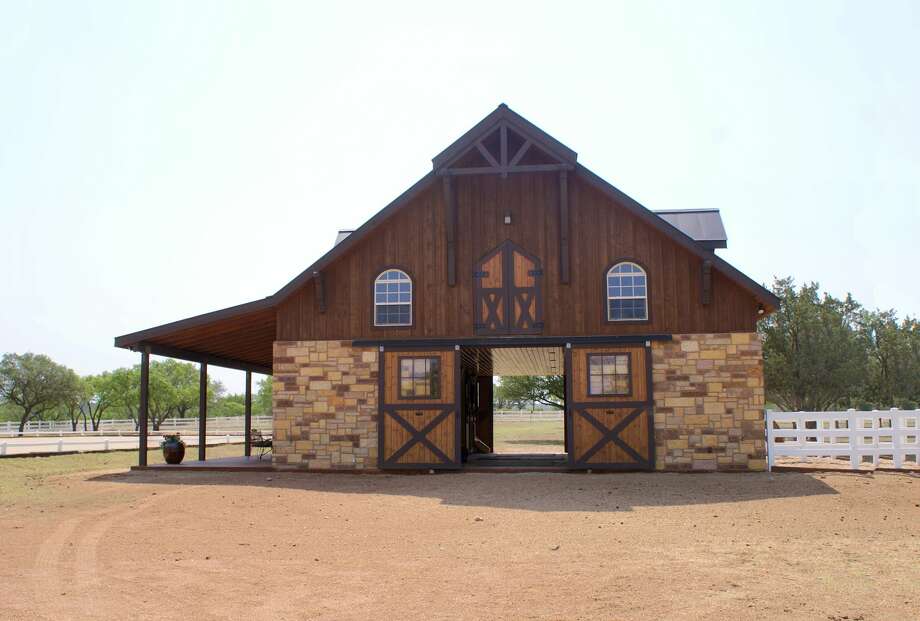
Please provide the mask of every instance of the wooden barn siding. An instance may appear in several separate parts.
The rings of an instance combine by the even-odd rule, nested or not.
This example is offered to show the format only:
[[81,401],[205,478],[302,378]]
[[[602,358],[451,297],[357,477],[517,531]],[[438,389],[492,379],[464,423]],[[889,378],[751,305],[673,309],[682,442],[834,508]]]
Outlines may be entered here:
[[[472,266],[476,260],[508,238],[541,259],[544,271],[544,336],[609,335],[647,333],[706,333],[740,331],[750,332],[755,330],[756,304],[753,296],[717,271],[713,273],[713,302],[705,307],[700,302],[701,260],[625,210],[576,175],[569,175],[570,209],[571,284],[561,285],[559,272],[558,215],[558,174],[459,177],[453,180],[458,212],[457,249],[457,287],[446,286],[445,213],[441,183],[436,182],[383,224],[367,238],[325,270],[327,311],[319,314],[311,281],[277,307],[277,340],[323,340],[369,338],[473,337]],[[605,314],[604,271],[616,258],[634,258],[649,270],[650,321],[639,323],[606,323]],[[387,266],[400,266],[407,270],[414,281],[413,326],[406,328],[378,328],[373,326],[372,281]],[[502,224],[505,213],[512,215],[512,225]]]

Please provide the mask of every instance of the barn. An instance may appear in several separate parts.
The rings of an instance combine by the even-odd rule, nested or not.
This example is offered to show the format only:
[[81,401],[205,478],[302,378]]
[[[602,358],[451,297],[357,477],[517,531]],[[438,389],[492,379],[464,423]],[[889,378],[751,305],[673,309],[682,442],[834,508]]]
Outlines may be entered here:
[[[763,363],[756,322],[779,306],[775,295],[716,255],[728,243],[718,210],[702,209],[657,212],[649,210],[580,164],[576,153],[503,104],[432,159],[432,170],[355,231],[341,231],[332,247],[279,291],[263,299],[115,338],[115,345],[142,353],[141,417],[146,411],[146,370],[151,353],[200,362],[204,382],[209,364],[273,375],[273,467],[280,469],[374,471],[466,468],[493,445],[493,377],[509,375],[563,375],[565,384],[565,454],[560,465],[575,470],[760,470],[765,469]],[[287,243],[281,229],[275,243]]]

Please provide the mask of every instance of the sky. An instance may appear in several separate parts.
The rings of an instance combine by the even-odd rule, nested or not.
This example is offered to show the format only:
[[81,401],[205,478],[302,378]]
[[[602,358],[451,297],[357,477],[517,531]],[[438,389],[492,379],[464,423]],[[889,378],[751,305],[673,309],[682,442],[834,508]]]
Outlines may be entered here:
[[[337,229],[356,228],[430,170],[432,157],[503,102],[579,153],[579,161],[650,209],[720,208],[728,234],[728,248],[718,254],[759,282],[769,285],[776,275],[817,282],[836,297],[851,292],[862,304],[920,316],[920,281],[914,273],[920,221],[920,2],[522,2],[405,3],[213,2],[0,2],[0,352],[42,352],[84,374],[137,363],[140,355],[113,347],[114,336],[271,295],[331,247]],[[211,369],[232,390],[242,390],[242,372]]]

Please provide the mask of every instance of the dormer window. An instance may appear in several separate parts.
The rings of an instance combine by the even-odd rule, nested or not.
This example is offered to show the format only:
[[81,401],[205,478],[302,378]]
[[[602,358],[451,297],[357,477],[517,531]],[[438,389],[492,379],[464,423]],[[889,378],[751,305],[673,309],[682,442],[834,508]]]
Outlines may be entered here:
[[643,321],[648,319],[647,294],[647,276],[645,270],[635,263],[627,261],[616,264],[608,270],[606,277],[607,301],[607,321]]
[[412,281],[404,271],[397,269],[388,269],[383,272],[375,279],[374,286],[375,303],[374,314],[374,326],[412,326]]

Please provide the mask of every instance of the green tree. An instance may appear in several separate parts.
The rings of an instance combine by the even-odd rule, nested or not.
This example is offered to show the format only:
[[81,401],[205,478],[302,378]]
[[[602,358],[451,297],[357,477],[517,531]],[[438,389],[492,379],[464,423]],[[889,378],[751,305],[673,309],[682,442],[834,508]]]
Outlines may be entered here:
[[7,353],[0,360],[0,400],[17,408],[19,415],[19,433],[23,432],[27,423],[31,420],[41,420],[47,415],[55,416],[57,411],[77,388],[78,376],[70,369],[55,362],[46,355],[27,353],[23,354]]
[[797,290],[793,278],[775,280],[773,291],[781,300],[780,309],[759,323],[759,329],[763,339],[766,398],[786,410],[822,411],[847,402],[857,393],[865,378],[866,353],[856,328],[860,307],[849,295],[843,301],[826,294],[819,296],[817,283],[810,283]]
[[899,321],[894,310],[883,311],[864,311],[859,317],[859,329],[867,353],[868,363],[865,386],[862,395],[863,399],[883,408],[897,407],[902,403],[917,400],[920,395],[920,323],[910,318]]
[[272,390],[273,380],[272,376],[264,376],[258,383],[257,391],[253,401],[253,413],[256,415],[270,414],[272,410]]
[[104,413],[118,401],[113,380],[113,373],[105,372],[98,375],[93,375],[83,378],[82,384],[80,408],[85,430],[88,419],[93,431],[97,431]]
[[494,389],[495,401],[504,401],[516,407],[524,407],[528,404],[540,404],[561,409],[564,403],[564,376],[506,376],[501,378],[500,382]]

